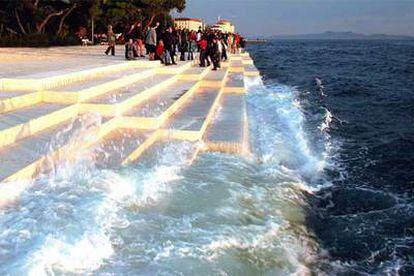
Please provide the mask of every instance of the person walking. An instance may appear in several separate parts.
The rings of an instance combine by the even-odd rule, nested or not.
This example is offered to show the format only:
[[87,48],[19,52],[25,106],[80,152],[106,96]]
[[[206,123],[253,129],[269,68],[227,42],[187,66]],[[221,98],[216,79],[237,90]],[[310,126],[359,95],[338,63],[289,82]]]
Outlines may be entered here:
[[113,33],[113,29],[112,25],[108,25],[107,37],[108,39],[108,47],[104,54],[108,55],[110,51],[111,53],[112,54],[110,55],[115,56],[115,52],[116,36],[114,32]]

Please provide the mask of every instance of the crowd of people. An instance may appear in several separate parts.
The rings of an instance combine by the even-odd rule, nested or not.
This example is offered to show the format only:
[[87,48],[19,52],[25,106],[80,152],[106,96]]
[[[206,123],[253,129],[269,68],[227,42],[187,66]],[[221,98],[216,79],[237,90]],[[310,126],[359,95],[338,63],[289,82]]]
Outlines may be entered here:
[[[131,60],[148,56],[149,60],[158,60],[167,66],[177,64],[177,60],[183,61],[195,59],[198,52],[199,63],[201,67],[212,66],[214,71],[220,68],[221,61],[227,61],[229,52],[231,54],[239,53],[245,46],[245,41],[243,37],[238,34],[226,33],[219,30],[205,29],[193,30],[183,29],[177,29],[173,27],[161,28],[158,22],[144,29],[139,22],[128,27],[122,35],[123,40],[125,44],[125,59]],[[113,31],[112,26],[108,26],[108,47],[105,53],[115,55],[115,48],[117,37]]]

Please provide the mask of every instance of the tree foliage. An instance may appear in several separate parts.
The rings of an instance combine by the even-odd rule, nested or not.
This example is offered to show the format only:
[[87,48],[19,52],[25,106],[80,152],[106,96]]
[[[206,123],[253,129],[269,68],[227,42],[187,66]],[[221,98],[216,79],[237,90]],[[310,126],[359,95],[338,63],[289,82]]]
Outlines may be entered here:
[[142,21],[144,25],[148,25],[158,18],[163,18],[168,15],[172,10],[176,10],[180,12],[185,10],[186,0],[14,0],[0,1],[0,37],[20,37],[35,34],[43,34],[64,37],[77,32],[80,27],[90,28],[92,19],[94,19],[97,31],[104,31],[107,24],[112,24],[117,29],[123,28],[127,25]]

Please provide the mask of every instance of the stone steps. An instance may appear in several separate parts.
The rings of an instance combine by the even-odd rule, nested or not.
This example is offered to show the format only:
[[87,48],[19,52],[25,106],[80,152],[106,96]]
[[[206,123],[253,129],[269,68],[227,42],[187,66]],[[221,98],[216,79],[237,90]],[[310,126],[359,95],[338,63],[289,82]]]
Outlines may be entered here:
[[100,168],[108,168],[120,166],[127,158],[141,147],[147,139],[151,136],[152,132],[142,130],[132,129],[121,129],[123,128],[115,130],[103,137],[103,138],[94,149],[95,153],[95,159],[96,165]]
[[221,90],[214,88],[203,88],[198,91],[194,95],[182,109],[176,114],[174,116],[171,121],[166,124],[164,128],[167,129],[174,130],[195,131],[199,131],[207,117],[211,107],[218,96]]
[[0,147],[3,147],[13,143],[19,140],[35,134],[45,129],[63,122],[72,118],[78,114],[78,110],[77,106],[69,105],[53,104],[41,103],[35,105],[14,111],[2,114],[0,114]]
[[[91,149],[87,154],[93,154],[98,166],[108,168],[135,162],[155,144],[182,142],[191,143],[195,146],[190,158],[193,162],[201,149],[241,154],[247,153],[248,139],[245,99],[244,76],[248,70],[255,71],[248,55],[230,56],[230,60],[218,71],[194,66],[192,62],[180,62],[178,66],[161,67],[158,62],[123,62],[105,67],[89,68],[76,71],[71,68],[47,75],[43,72],[33,74],[28,78],[0,79],[0,179],[6,182],[31,179],[54,163],[62,159],[76,161],[83,149]],[[74,124],[81,125],[80,130],[74,128]],[[203,141],[205,146],[200,143],[193,143]]]
[[179,80],[174,83],[166,89],[135,107],[130,110],[124,114],[124,116],[135,117],[146,117],[155,118],[160,116],[187,92],[196,85],[197,81],[193,81]]
[[246,128],[248,123],[246,117],[245,96],[243,95],[231,93],[224,94],[220,103],[221,107],[216,115],[214,120],[206,132],[204,139],[208,150],[232,153],[243,154],[249,151],[246,139],[246,135],[248,135]]
[[68,120],[54,126],[22,139],[5,147],[0,148],[0,178],[5,182],[15,181],[34,177],[49,166],[52,159],[57,158],[52,155],[58,155],[59,150],[66,147],[64,154],[69,154],[69,148],[74,149],[78,148],[78,143],[85,142],[78,136],[81,134],[87,136],[87,127],[78,127],[83,124],[81,118],[77,118],[73,120]]

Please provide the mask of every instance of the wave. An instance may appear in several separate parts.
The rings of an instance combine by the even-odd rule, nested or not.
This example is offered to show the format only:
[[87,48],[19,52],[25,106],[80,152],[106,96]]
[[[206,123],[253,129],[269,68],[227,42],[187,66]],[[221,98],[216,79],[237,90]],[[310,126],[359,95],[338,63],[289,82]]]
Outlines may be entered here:
[[327,164],[327,160],[331,157],[334,151],[338,148],[332,144],[332,140],[329,134],[329,130],[332,119],[332,114],[326,109],[326,113],[323,120],[320,124],[320,129],[326,138],[322,142],[324,146],[322,151],[318,152],[313,145],[306,128],[306,115],[298,98],[299,92],[297,88],[277,83],[272,83],[266,86],[256,79],[248,79],[247,86],[250,92],[248,98],[248,106],[251,119],[250,123],[254,137],[253,146],[260,161],[267,165],[270,171],[274,168],[280,168],[284,171],[289,171],[294,175],[298,177],[312,189],[316,189],[328,184],[322,181]]

